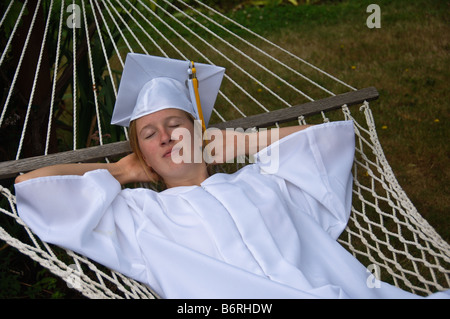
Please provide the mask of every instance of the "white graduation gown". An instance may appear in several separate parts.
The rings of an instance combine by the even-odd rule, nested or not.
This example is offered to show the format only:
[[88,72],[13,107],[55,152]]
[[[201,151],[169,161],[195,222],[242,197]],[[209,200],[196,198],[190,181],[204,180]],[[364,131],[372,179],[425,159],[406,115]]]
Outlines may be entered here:
[[37,178],[16,184],[17,207],[20,216],[42,240],[70,249],[148,285],[164,298],[407,298],[416,296],[384,283],[377,285],[369,284],[372,274],[339,244],[336,240],[346,226],[351,207],[352,167],[354,151],[354,132],[352,122],[345,121],[321,124],[290,135],[273,144],[256,155],[256,161],[233,174],[216,174],[208,178],[199,186],[177,187],[158,192],[146,189],[122,189],[119,183],[105,170],[90,171],[83,176],[58,176]]

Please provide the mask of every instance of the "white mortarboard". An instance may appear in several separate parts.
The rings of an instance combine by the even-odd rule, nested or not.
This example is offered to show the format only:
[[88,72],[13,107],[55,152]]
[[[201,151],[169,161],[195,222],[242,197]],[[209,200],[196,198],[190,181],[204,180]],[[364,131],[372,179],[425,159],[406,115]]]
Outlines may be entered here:
[[[189,75],[192,71],[192,61],[186,61],[133,53],[129,53],[127,56],[112,117],[111,123],[127,127],[132,120],[168,108],[175,108],[183,110],[193,115],[195,119],[201,119],[198,109],[193,87],[192,79]],[[220,86],[225,70],[224,68],[200,63],[194,63],[195,71],[198,82],[198,93],[205,126],[208,124]]]

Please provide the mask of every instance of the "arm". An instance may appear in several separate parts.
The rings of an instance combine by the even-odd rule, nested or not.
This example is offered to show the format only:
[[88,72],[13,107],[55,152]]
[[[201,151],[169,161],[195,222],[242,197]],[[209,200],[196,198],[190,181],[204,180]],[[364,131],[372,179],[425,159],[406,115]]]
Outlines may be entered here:
[[218,164],[228,162],[232,162],[236,157],[245,155],[250,156],[255,154],[266,147],[279,140],[291,134],[309,127],[311,125],[299,125],[265,130],[261,130],[257,132],[245,132],[237,130],[226,130],[210,129],[206,131],[206,138],[208,141],[206,148],[207,153],[211,156],[212,164]]
[[117,162],[115,163],[93,163],[71,164],[61,164],[40,168],[22,175],[17,176],[14,183],[19,183],[34,178],[47,176],[68,175],[82,175],[89,171],[100,169],[107,169],[113,177],[117,179],[121,185],[133,182],[145,182],[152,181],[150,177],[154,177],[153,175],[149,175],[145,172],[145,168],[141,164],[134,153],[133,153],[126,156]]
[[243,133],[246,134],[245,155],[253,155],[266,147],[279,140],[289,135],[307,128],[312,125],[299,125],[297,126],[292,126],[261,131],[253,133]]

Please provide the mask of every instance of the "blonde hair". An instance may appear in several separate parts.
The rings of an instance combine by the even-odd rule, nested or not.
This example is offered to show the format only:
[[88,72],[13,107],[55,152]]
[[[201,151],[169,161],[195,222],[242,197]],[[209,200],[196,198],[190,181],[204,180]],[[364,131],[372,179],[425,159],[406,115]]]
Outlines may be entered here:
[[[136,125],[136,120],[134,120],[130,122],[129,129],[129,140],[132,151],[137,157],[143,168],[148,178],[155,183],[162,182],[162,180],[161,176],[157,173],[150,167],[147,164],[145,160],[139,145],[137,130]],[[155,176],[157,176],[157,179],[155,179]]]

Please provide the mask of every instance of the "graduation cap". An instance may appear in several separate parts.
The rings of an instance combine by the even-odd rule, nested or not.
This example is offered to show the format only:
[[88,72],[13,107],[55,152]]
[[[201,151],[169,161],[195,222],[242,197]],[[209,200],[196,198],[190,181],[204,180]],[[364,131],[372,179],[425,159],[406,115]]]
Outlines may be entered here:
[[203,128],[207,127],[225,70],[224,68],[206,64],[160,57],[133,53],[127,55],[111,122],[113,124],[128,127],[131,121],[141,117],[165,109],[172,108],[181,109],[193,115],[195,119],[202,120]]

